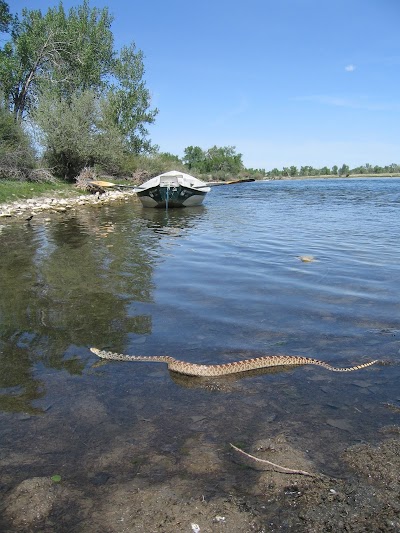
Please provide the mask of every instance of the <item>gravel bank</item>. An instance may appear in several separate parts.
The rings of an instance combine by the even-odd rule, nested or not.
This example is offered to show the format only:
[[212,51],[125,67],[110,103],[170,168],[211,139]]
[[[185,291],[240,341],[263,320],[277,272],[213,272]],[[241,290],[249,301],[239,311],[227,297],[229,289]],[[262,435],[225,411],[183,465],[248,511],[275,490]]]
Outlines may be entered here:
[[56,195],[51,196],[47,195],[39,198],[34,198],[23,200],[19,200],[8,203],[0,204],[0,219],[27,217],[53,213],[63,213],[69,210],[84,206],[90,205],[98,207],[117,201],[123,201],[133,196],[136,196],[136,193],[132,191],[108,191],[103,194],[83,195],[72,196],[67,198],[63,198]]

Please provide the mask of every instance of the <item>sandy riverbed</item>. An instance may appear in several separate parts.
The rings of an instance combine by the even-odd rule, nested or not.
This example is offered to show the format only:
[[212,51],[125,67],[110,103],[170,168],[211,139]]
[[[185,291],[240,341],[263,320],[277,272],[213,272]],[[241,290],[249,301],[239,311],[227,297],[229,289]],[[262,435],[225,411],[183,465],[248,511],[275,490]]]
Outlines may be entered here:
[[[210,533],[228,531],[232,533],[294,531],[311,533],[330,532],[390,532],[400,531],[399,481],[400,461],[399,427],[389,427],[383,431],[381,444],[375,445],[362,444],[348,448],[337,461],[347,472],[346,477],[334,478],[319,471],[303,450],[296,449],[283,434],[255,443],[251,452],[258,457],[283,465],[313,473],[314,477],[274,472],[268,468],[264,470],[230,449],[220,450],[202,441],[188,443],[188,452],[179,458],[156,454],[137,464],[130,477],[118,482],[107,473],[107,468],[100,469],[87,486],[76,486],[62,480],[58,483],[46,477],[26,479],[15,488],[6,492],[1,506],[3,512],[2,531],[15,532],[113,532],[168,533],[187,532]],[[158,470],[163,481],[149,484],[146,480]],[[212,478],[219,469],[222,462],[226,471],[223,479]],[[125,451],[120,449],[112,452],[119,455]]]

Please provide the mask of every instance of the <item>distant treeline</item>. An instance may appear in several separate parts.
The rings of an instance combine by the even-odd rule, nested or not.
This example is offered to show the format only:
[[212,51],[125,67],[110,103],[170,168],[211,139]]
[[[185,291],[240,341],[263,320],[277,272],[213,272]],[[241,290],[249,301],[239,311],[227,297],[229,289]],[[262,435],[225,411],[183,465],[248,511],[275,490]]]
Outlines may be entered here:
[[346,176],[352,174],[370,175],[377,174],[391,174],[400,173],[400,164],[393,163],[386,166],[372,165],[368,163],[364,165],[352,168],[345,164],[340,167],[336,165],[330,168],[326,166],[319,168],[315,168],[311,166],[302,166],[298,168],[295,166],[285,167],[281,170],[275,168],[265,173],[265,175],[271,178],[276,177],[316,176]]

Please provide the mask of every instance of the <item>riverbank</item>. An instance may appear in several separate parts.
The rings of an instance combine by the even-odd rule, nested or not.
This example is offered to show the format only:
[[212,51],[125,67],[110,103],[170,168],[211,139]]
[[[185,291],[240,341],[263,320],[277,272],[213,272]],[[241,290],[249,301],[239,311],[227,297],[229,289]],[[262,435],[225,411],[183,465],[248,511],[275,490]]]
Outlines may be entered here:
[[137,194],[129,189],[123,191],[114,190],[106,192],[102,194],[82,194],[76,189],[67,190],[53,191],[52,194],[48,194],[34,198],[20,199],[10,202],[0,204],[0,219],[26,217],[33,217],[37,215],[63,213],[81,206],[90,205],[100,207],[106,204],[117,201],[123,201]]
[[[277,532],[318,533],[322,531],[361,532],[399,532],[400,523],[396,499],[398,494],[399,442],[396,436],[384,440],[378,445],[360,444],[347,448],[337,461],[347,467],[347,475],[340,478],[328,476],[318,472],[318,466],[303,457],[307,454],[295,448],[282,433],[274,437],[259,441],[255,447],[257,456],[312,470],[312,474],[282,474],[270,467],[252,463],[247,464],[227,450],[191,439],[186,455],[174,457],[167,453],[149,455],[146,460],[140,459],[130,475],[119,470],[115,477],[107,471],[99,471],[86,482],[76,483],[71,479],[46,476],[28,477],[6,493],[1,505],[4,518],[0,523],[6,530],[24,533],[35,531],[105,531],[116,533],[132,531],[173,533],[179,531],[248,533]],[[128,457],[132,456],[132,443],[97,461],[116,461],[117,455]],[[155,470],[160,478],[156,484],[149,482]],[[9,471],[11,459],[4,458],[5,468]],[[217,477],[218,468],[224,466],[224,476]]]

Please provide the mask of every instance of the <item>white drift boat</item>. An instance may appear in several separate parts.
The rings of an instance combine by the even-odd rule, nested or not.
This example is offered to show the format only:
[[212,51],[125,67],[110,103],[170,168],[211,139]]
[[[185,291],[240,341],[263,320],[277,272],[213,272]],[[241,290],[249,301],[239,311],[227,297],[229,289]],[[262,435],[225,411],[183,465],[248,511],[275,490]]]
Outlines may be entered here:
[[203,201],[205,196],[210,190],[210,186],[204,182],[188,174],[173,170],[162,174],[152,178],[135,189],[136,193],[144,207],[153,207],[162,208],[199,206]]

